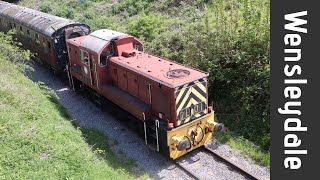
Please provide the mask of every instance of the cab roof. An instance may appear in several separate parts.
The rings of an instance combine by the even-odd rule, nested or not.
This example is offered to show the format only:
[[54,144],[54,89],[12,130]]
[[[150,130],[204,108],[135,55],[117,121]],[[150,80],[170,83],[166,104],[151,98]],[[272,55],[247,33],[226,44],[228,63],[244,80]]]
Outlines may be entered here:
[[98,54],[103,50],[106,45],[110,43],[110,41],[114,41],[123,36],[129,36],[129,35],[119,32],[111,30],[106,29],[102,29],[93,32],[86,36],[72,39],[69,40],[69,42],[76,45],[91,51],[97,54]]

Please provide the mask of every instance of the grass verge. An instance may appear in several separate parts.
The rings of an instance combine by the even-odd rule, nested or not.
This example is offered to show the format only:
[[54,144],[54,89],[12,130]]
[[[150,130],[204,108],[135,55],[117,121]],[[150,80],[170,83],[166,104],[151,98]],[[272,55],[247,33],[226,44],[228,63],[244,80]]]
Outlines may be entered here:
[[0,179],[130,179],[143,178],[147,175],[136,175],[132,170],[135,164],[132,160],[122,157],[115,153],[103,134],[95,130],[78,128],[71,120],[65,109],[55,101],[53,96],[47,90],[40,87],[38,83],[33,82],[24,76],[23,71],[16,65],[9,61],[3,51],[4,47],[8,48],[11,44],[1,40],[0,47],[0,150]]
[[270,153],[271,152],[262,150],[259,146],[257,146],[251,142],[240,136],[235,135],[231,132],[222,132],[217,135],[213,136],[215,138],[221,142],[227,144],[233,149],[239,150],[243,154],[249,157],[255,161],[256,162],[264,166],[270,167]]

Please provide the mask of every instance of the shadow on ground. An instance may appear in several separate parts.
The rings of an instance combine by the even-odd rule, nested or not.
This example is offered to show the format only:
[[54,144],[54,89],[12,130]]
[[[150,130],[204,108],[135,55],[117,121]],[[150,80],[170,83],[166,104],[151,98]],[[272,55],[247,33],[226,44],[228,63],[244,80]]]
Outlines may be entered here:
[[[46,82],[42,82],[41,80],[35,78],[34,76],[37,72],[37,68],[33,68],[35,69],[31,72],[26,73],[29,78],[30,79],[38,84],[40,88],[46,92],[47,97],[52,103],[57,111],[62,117],[71,122],[74,127],[82,132],[82,137],[86,142],[91,151],[100,159],[104,160],[108,165],[116,170],[121,169],[138,178],[143,176],[147,173],[136,169],[136,164],[134,160],[125,156],[125,155],[121,150],[117,150],[113,147],[119,143],[115,140],[109,140],[103,133],[96,129],[92,128],[86,128],[82,127],[75,121],[73,119],[68,112],[66,108],[59,103],[58,95],[56,95],[54,91],[49,87],[51,83]],[[51,73],[50,76],[56,76],[46,69],[43,70],[47,70],[47,73]],[[36,62],[33,66],[38,66]]]

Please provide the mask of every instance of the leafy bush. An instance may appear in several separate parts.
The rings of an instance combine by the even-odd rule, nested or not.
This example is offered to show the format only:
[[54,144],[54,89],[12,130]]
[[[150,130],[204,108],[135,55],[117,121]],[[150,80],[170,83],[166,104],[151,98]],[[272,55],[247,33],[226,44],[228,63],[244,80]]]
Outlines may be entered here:
[[164,30],[164,22],[161,17],[154,15],[147,15],[143,13],[142,14],[136,17],[132,18],[131,19],[130,23],[128,25],[128,33],[139,38],[148,42],[150,42],[154,39],[156,35]]
[[154,0],[119,0],[117,3],[112,6],[112,12],[114,15],[121,14],[125,14],[128,16],[132,16],[136,15],[141,12],[145,11],[153,1]]
[[52,10],[49,4],[45,3],[42,3],[39,8],[40,11],[45,13],[49,13],[53,11]]
[[94,30],[103,29],[115,29],[115,20],[111,17],[100,17],[96,16],[93,14],[85,13],[81,20],[83,20],[80,22],[84,22],[90,24],[92,29]]
[[56,16],[63,17],[69,19],[73,19],[74,17],[74,11],[72,9],[65,7],[60,7],[62,8],[56,9],[55,14]]
[[16,33],[13,31],[11,31],[7,34],[0,32],[0,43],[1,41],[0,50],[0,55],[3,57],[8,57],[6,58],[15,64],[23,71],[30,68],[27,64],[28,64],[28,60],[30,60],[30,55],[31,55],[29,50],[23,50],[20,48],[21,44],[14,41],[13,42],[12,36]]
[[66,3],[66,7],[67,5],[68,9],[76,9],[82,11],[86,10],[90,5],[90,4],[89,0],[71,0],[67,2]]
[[227,3],[223,2],[212,4],[212,9],[211,14],[219,19],[216,24],[216,31],[209,34],[208,42],[213,42],[209,48],[205,47],[207,52],[214,53],[209,60],[209,64],[213,64],[208,69],[211,74],[209,79],[211,83],[210,94],[216,105],[217,114],[220,119],[224,121],[229,128],[248,139],[252,140],[260,145],[265,149],[269,149],[270,141],[269,135],[270,129],[269,111],[270,97],[269,91],[270,87],[270,80],[269,41],[270,43],[269,31],[270,27],[269,10],[270,5],[268,1],[242,1],[241,7],[231,0]]

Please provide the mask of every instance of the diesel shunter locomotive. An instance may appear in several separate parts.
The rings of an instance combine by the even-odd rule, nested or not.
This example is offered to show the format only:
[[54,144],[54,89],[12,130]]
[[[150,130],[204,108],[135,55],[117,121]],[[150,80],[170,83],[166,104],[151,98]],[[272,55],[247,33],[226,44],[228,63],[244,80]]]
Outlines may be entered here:
[[104,98],[112,102],[126,111],[136,119],[135,123],[139,124],[146,144],[162,154],[173,159],[177,158],[209,142],[213,133],[221,131],[221,125],[214,122],[214,111],[208,104],[208,86],[207,81],[208,73],[197,70],[145,52],[143,43],[135,37],[115,31],[104,29],[91,32],[90,27],[85,24],[54,16],[12,4],[0,1],[0,30],[6,32],[14,28],[17,32],[16,38],[27,48],[34,52],[41,61],[57,71],[66,72],[71,88],[75,90],[82,88],[88,88],[95,93],[98,99]]

